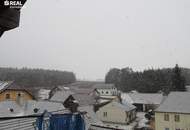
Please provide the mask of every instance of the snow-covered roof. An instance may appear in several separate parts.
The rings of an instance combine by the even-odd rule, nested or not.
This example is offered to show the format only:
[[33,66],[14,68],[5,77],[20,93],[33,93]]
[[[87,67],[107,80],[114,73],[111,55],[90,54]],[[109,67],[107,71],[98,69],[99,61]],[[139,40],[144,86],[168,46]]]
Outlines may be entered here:
[[50,112],[54,112],[58,111],[63,110],[65,109],[63,105],[60,103],[51,102],[45,101],[40,101],[31,100],[24,102],[22,105],[17,103],[18,102],[12,101],[6,101],[0,102],[0,118],[7,117],[17,117],[22,116],[37,115],[41,114],[45,111]]
[[81,94],[77,93],[72,95],[74,98],[74,99],[78,101],[80,107],[81,106],[85,106],[92,105],[96,103],[95,97],[87,94]]
[[161,104],[161,103],[163,100],[163,95],[159,93],[123,93],[125,94],[121,94],[123,95],[121,96],[124,103],[130,103],[135,104],[133,103],[142,104],[157,104],[157,105]]
[[111,89],[116,88],[114,84],[107,84],[104,83],[100,84],[96,84],[92,87],[95,89]]
[[[60,103],[45,101],[40,101],[30,100],[28,101],[27,101],[24,107],[24,114],[26,115],[30,115],[41,114],[45,111],[50,112],[54,112],[58,111],[63,110],[65,109],[63,105]],[[35,111],[36,108],[36,113]]]
[[70,95],[75,94],[69,90],[61,90],[63,91],[58,91],[52,96],[50,100],[53,101],[64,102]]
[[135,109],[137,108],[133,105],[128,103],[126,104],[122,104],[116,101],[113,101],[105,103],[105,105],[101,106],[98,111],[105,107],[106,108],[112,106],[110,107],[115,107],[112,109],[117,108],[118,109],[119,107],[120,110],[129,112],[130,111]]
[[112,104],[113,105],[121,109],[126,111],[130,111],[134,109],[135,109],[137,108],[133,105],[129,103],[124,105],[125,104],[123,104],[113,101]]
[[10,82],[0,81],[0,91],[4,89],[11,83],[13,82]]
[[132,99],[129,95],[130,94],[124,93],[121,94],[122,102],[124,104],[130,103],[133,104],[134,103]]
[[188,92],[171,92],[166,99],[156,110],[156,111],[161,112],[169,112],[184,113],[190,113],[190,93]]

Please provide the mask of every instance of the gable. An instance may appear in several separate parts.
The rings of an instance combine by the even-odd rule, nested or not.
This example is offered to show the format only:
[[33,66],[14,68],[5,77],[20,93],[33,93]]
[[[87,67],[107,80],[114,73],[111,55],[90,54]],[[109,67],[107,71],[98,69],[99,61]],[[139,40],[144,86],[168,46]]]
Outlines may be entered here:
[[98,110],[102,110],[100,109],[104,110],[109,109],[114,109],[126,112],[136,109],[136,107],[131,104],[124,105],[115,101],[111,101],[113,102],[107,104]]
[[111,109],[111,110],[115,110],[124,111],[120,109],[114,105],[112,104],[114,103],[109,103],[104,106],[98,109],[100,110],[97,111],[103,111],[106,110],[104,111]]
[[[22,93],[26,96],[23,96],[28,99],[34,99],[34,98],[31,94],[24,90],[15,90],[7,89],[9,90],[5,90],[0,93],[1,100],[3,100],[3,98],[4,96],[5,98],[5,94],[9,93],[9,95],[10,93],[12,98],[10,99],[12,99],[15,98],[15,100],[18,94],[18,93]],[[2,96],[3,96],[3,97],[2,97]]]

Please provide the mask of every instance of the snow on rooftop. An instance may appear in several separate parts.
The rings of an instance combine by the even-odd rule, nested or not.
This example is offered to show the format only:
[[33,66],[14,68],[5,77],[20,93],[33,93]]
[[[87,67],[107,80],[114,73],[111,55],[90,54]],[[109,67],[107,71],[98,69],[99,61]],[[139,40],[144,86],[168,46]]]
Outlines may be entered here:
[[0,90],[4,89],[9,83],[10,82],[4,82],[0,81]]

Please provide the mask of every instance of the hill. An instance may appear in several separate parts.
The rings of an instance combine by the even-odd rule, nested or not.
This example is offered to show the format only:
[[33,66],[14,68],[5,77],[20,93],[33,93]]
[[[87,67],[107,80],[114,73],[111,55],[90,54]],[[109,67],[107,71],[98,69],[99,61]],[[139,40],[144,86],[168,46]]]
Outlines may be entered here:
[[[105,78],[105,82],[108,83],[113,83],[121,90],[125,92],[131,91],[132,90],[136,90],[140,92],[153,93],[161,91],[167,92],[171,90],[172,86],[172,79],[173,73],[172,69],[174,68],[153,69],[153,68],[145,70],[141,72],[137,71],[134,71],[130,68],[128,67],[120,69],[116,68],[114,68],[110,69],[108,73],[106,74]],[[185,81],[185,85],[190,85],[190,69],[186,68],[181,68],[181,74],[184,78],[186,82]]]
[[54,86],[67,84],[72,83],[76,81],[76,78],[73,72],[63,71],[53,70],[37,69],[21,68],[23,69],[13,68],[0,68],[0,80],[5,81],[15,81],[17,84],[29,87],[40,87],[38,86],[47,87],[52,87]]

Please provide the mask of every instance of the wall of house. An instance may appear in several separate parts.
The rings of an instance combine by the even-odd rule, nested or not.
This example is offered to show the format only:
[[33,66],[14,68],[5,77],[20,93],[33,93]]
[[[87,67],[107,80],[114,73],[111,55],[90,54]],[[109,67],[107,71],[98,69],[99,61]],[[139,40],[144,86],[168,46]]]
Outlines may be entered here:
[[[26,100],[31,100],[34,98],[32,96],[25,91],[11,90],[6,90],[1,93],[0,94],[0,101],[6,101],[7,100],[16,101],[18,97],[19,92],[20,93],[23,99]],[[10,99],[6,99],[6,94],[10,94]]]
[[[98,118],[102,121],[107,122],[119,123],[126,124],[127,122],[126,120],[127,116],[124,110],[123,112],[121,109],[114,107],[113,107],[110,105],[106,106],[105,106],[99,109],[99,111],[97,113]],[[107,113],[107,116],[104,116],[105,113]]]
[[[166,128],[170,128],[168,130],[190,130],[190,114],[186,114],[174,113],[166,113],[169,114],[169,121],[165,121],[164,119],[164,115],[165,113],[156,112],[155,115],[155,126],[156,130],[167,130]],[[180,121],[178,122],[176,122],[174,117],[176,114],[180,116]]]
[[[131,112],[127,112],[117,107],[112,105],[112,103],[110,103],[108,104],[103,107],[98,110],[100,111],[97,111],[97,115],[100,120],[106,122],[124,124],[128,124],[126,123],[130,122],[130,118],[129,118],[131,115],[131,119],[134,118],[134,114],[131,110]],[[107,113],[106,115],[105,117],[105,113]]]

